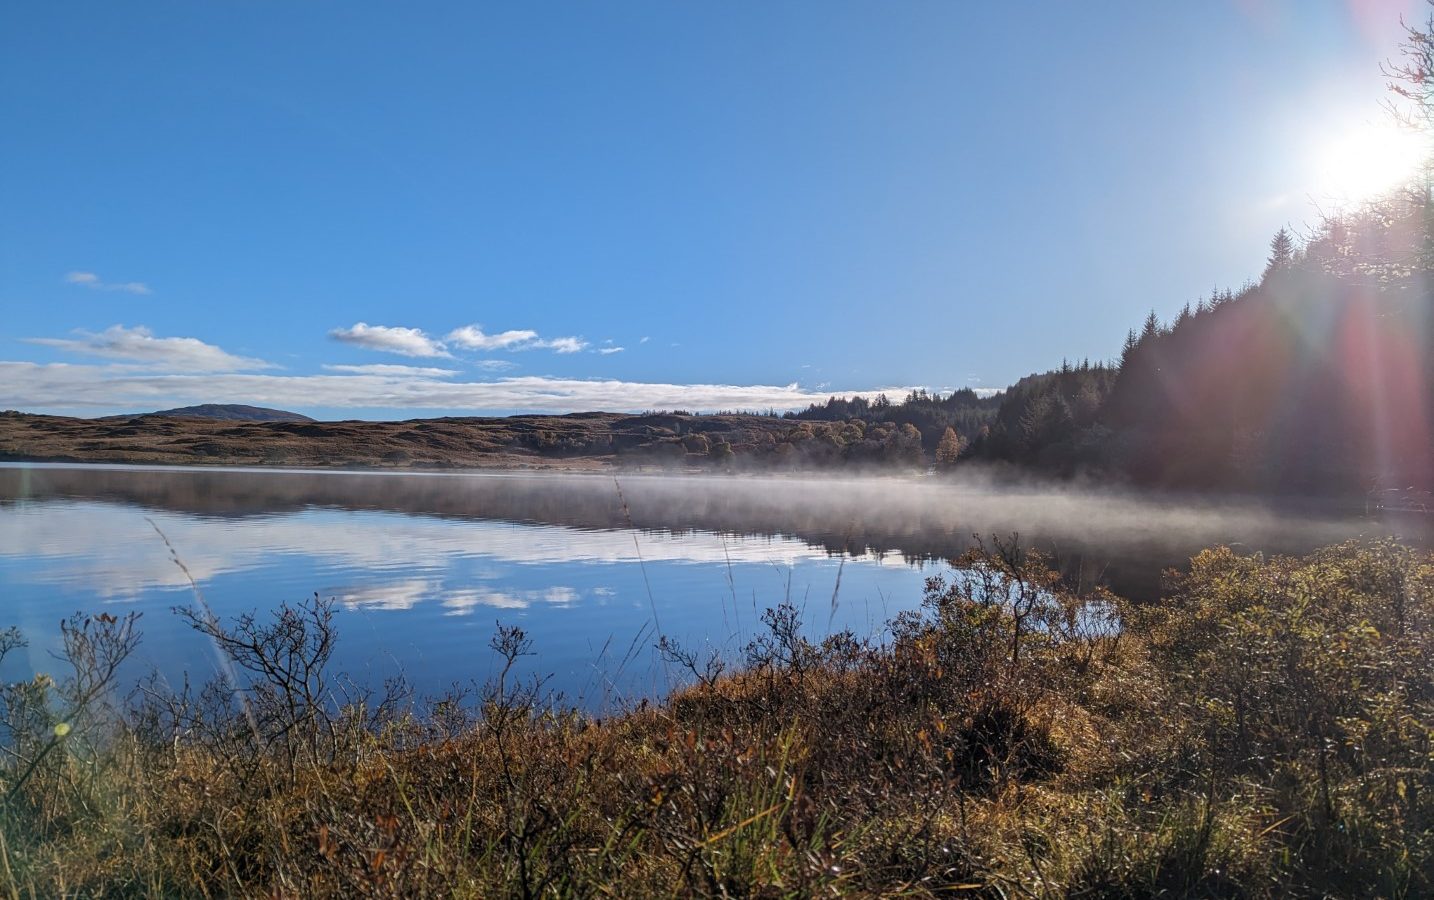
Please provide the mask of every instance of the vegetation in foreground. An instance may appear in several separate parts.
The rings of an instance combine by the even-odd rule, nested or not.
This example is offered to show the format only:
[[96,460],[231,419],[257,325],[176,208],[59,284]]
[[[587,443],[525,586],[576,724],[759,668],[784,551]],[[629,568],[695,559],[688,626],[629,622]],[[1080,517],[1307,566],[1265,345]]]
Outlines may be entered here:
[[1003,542],[967,557],[951,579],[931,579],[920,611],[897,617],[881,644],[838,633],[816,644],[802,637],[796,609],[774,608],[738,671],[664,640],[658,649],[693,681],[662,702],[603,719],[553,705],[535,683],[515,680],[513,664],[532,648],[520,629],[500,628],[492,644],[510,666],[476,696],[416,702],[398,688],[368,694],[327,671],[335,637],[332,608],[318,598],[262,618],[217,622],[202,607],[181,613],[232,662],[232,679],[200,688],[145,684],[125,701],[114,700],[118,666],[140,641],[136,617],[77,617],[63,626],[70,677],[36,679],[3,687],[3,809],[0,814],[0,882],[9,896],[370,896],[617,895],[792,896],[950,893],[997,897],[1423,897],[1434,893],[1434,556],[1392,543],[1338,545],[1302,559],[1241,556],[1225,548],[1202,552],[1158,604],[1142,606],[1063,583],[1040,556]]

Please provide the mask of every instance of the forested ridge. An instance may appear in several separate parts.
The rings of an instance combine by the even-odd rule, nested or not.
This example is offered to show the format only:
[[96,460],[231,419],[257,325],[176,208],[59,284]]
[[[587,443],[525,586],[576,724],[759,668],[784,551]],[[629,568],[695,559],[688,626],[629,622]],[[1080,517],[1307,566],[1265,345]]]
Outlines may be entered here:
[[1273,238],[1268,263],[1259,280],[1234,291],[1219,291],[1186,307],[1169,323],[1152,314],[1128,335],[1118,362],[1072,366],[1021,380],[1006,393],[989,427],[978,436],[962,459],[1008,462],[1054,474],[1084,471],[1123,476],[1137,483],[1184,487],[1230,487],[1294,491],[1427,490],[1434,484],[1430,458],[1434,343],[1428,276],[1431,258],[1429,194],[1422,188],[1406,190],[1354,212],[1329,217],[1304,241],[1282,228]]

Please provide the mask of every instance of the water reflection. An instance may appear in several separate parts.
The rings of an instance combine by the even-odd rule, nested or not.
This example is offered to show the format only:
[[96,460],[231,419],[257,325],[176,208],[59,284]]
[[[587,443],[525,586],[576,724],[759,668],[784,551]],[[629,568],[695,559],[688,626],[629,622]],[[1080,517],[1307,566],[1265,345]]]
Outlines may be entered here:
[[[580,559],[625,560],[634,556],[629,527],[648,535],[687,535],[686,541],[656,541],[650,552],[708,561],[743,551],[743,544],[715,538],[721,534],[772,539],[775,544],[757,544],[759,555],[894,553],[909,561],[951,559],[969,546],[972,535],[1017,532],[1071,566],[1081,563],[1126,595],[1153,596],[1161,570],[1210,545],[1229,544],[1275,552],[1301,552],[1349,537],[1393,535],[1421,542],[1427,538],[1428,517],[1404,513],[1370,515],[1367,510],[1285,500],[1278,505],[1252,500],[1133,495],[1107,489],[1034,486],[1024,488],[923,478],[893,479],[753,478],[625,475],[618,479],[595,475],[358,473],[118,467],[10,467],[0,467],[0,508],[46,499],[93,500],[208,517],[265,517],[267,535],[254,535],[252,552],[290,552],[310,545],[365,567],[383,559],[415,561],[427,553],[462,552],[453,542],[475,537],[465,532],[448,532],[440,522],[394,530],[391,522],[341,540],[331,524],[311,529],[314,519],[286,520],[276,513],[333,510],[410,514],[433,520],[455,519],[492,525],[480,538],[496,555],[533,562]],[[496,523],[565,526],[565,530],[507,531]]]
[[[188,582],[154,532],[156,526],[178,551],[189,573],[201,582],[259,567],[286,556],[321,558],[332,571],[366,572],[443,570],[459,558],[528,565],[567,563],[636,563],[640,558],[652,562],[794,564],[803,559],[826,559],[828,550],[790,537],[716,534],[692,531],[648,531],[635,542],[631,531],[583,529],[565,526],[472,519],[456,521],[419,514],[353,513],[321,508],[280,514],[256,514],[226,521],[127,504],[33,499],[0,515],[0,554],[52,562],[34,570],[39,582],[83,587],[108,600],[137,597],[153,589],[187,588]],[[408,608],[397,596],[414,594],[418,585],[409,579],[404,588],[396,588],[392,608]]]
[[1247,501],[1211,502],[1032,487],[1024,490],[922,479],[700,478],[633,476],[503,475],[391,474],[29,466],[0,466],[0,577],[9,621],[20,624],[36,642],[23,666],[44,668],[59,616],[100,603],[128,604],[145,612],[146,662],[173,675],[200,662],[203,648],[166,613],[168,607],[189,602],[190,583],[154,530],[163,532],[213,607],[227,615],[318,592],[336,598],[344,611],[342,664],[362,677],[403,673],[426,688],[486,675],[486,644],[495,619],[524,622],[542,651],[534,666],[556,675],[556,686],[591,703],[663,690],[665,674],[648,653],[613,670],[607,647],[650,644],[654,631],[734,651],[748,639],[762,609],[786,598],[806,607],[814,633],[845,627],[876,635],[888,617],[918,602],[923,577],[966,548],[973,534],[1021,532],[1026,541],[1056,554],[1063,566],[1135,597],[1154,595],[1161,570],[1214,543],[1237,543],[1251,549],[1296,553],[1348,537],[1397,534],[1423,543],[1428,534],[1425,518],[1391,519],[1325,507],[1271,507]]

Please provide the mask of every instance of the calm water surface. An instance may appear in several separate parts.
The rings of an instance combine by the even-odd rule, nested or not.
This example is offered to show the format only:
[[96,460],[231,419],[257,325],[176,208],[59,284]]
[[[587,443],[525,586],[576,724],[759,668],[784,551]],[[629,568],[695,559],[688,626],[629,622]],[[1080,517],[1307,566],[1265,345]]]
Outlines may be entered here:
[[484,679],[494,671],[488,640],[497,621],[524,626],[538,653],[524,663],[573,701],[600,710],[662,692],[676,680],[651,649],[659,633],[738,657],[765,608],[788,598],[804,608],[813,635],[844,628],[879,637],[888,618],[919,603],[923,579],[944,572],[976,533],[1021,533],[1025,541],[1054,554],[1062,567],[1137,597],[1155,596],[1160,571],[1207,545],[1229,543],[1250,551],[1301,552],[1345,538],[1393,535],[1426,544],[1428,517],[1377,510],[1148,498],[1050,488],[1002,489],[925,478],[852,480],[621,475],[348,473],[229,469],[0,465],[0,625],[18,624],[32,644],[5,662],[7,679],[57,669],[58,621],[74,611],[141,611],[145,640],[134,670],[208,677],[215,665],[206,642],[183,626],[171,610],[195,602],[191,585],[158,533],[163,533],[215,612],[224,617],[319,593],[339,601],[339,668],[370,683],[401,673],[423,692]]

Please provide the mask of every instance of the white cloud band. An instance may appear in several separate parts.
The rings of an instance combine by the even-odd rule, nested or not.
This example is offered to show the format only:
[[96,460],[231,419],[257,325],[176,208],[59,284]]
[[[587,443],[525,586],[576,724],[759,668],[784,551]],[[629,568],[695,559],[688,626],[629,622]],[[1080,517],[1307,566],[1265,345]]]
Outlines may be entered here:
[[459,410],[477,412],[565,412],[600,410],[621,412],[679,408],[700,411],[727,409],[792,411],[826,399],[833,393],[872,397],[883,392],[896,399],[905,394],[907,387],[851,392],[812,391],[793,383],[786,386],[658,383],[529,376],[503,378],[491,381],[450,381],[422,376],[396,377],[392,374],[279,375],[235,373],[209,374],[149,374],[118,366],[0,362],[0,407],[66,410],[129,410],[194,403],[243,403],[295,409],[354,408],[380,410]]

